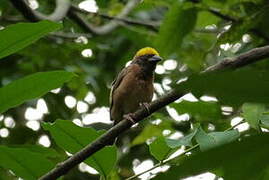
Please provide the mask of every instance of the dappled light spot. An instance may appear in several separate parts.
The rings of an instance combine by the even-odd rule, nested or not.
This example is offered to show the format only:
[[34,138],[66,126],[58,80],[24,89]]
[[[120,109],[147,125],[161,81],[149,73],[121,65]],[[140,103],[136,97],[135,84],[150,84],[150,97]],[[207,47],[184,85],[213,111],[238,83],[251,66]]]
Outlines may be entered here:
[[185,146],[181,146],[178,150],[171,154],[167,159],[173,159],[173,158],[178,156],[182,154],[182,152],[183,154],[185,150]]
[[172,70],[176,69],[177,65],[177,61],[172,59],[167,59],[169,60],[165,60],[163,64],[164,68],[167,70]]
[[225,51],[229,50],[232,46],[232,44],[226,43],[225,44],[221,44],[220,47],[222,49]]
[[172,133],[169,137],[169,139],[178,139],[184,136],[183,133],[179,132],[174,132],[176,133]]
[[75,39],[76,44],[77,43],[86,44],[88,43],[88,39],[84,36],[79,36],[79,37]]
[[85,101],[90,104],[94,104],[96,102],[96,98],[93,92],[89,91],[84,99],[84,101]]
[[167,136],[171,134],[171,130],[166,129],[162,131],[163,136]]
[[[242,132],[248,130],[250,127],[248,123],[243,123],[241,124],[236,126],[235,129],[236,129],[240,132]],[[236,117],[232,119],[231,122],[231,126],[233,126],[237,124],[243,120],[243,118],[241,117]]]
[[38,131],[40,128],[40,122],[39,121],[31,120],[32,121],[27,121],[26,124],[27,127],[35,131]]
[[45,147],[50,147],[51,143],[51,142],[48,136],[47,135],[44,135],[40,136],[40,137],[38,141],[39,144]]
[[42,112],[40,113],[47,114],[48,112],[48,108],[44,99],[42,99],[42,98],[38,100],[37,103],[37,108],[36,106],[37,111]]
[[165,70],[164,66],[160,65],[157,65],[155,71],[157,74],[164,74],[165,72]]
[[249,43],[251,40],[251,36],[248,34],[244,34],[242,37],[242,41],[245,43]]
[[95,0],[86,0],[81,2],[80,2],[78,6],[79,6],[79,8],[83,9],[89,12],[97,12],[99,8],[98,7]]
[[172,89],[171,88],[169,85],[170,83],[171,85],[172,80],[169,78],[164,78],[162,81],[162,85],[165,91],[166,89],[167,91]]
[[57,88],[50,91],[51,92],[55,94],[58,94],[60,92],[61,88]]
[[16,123],[15,122],[13,118],[8,116],[6,117],[5,117],[4,121],[4,125],[9,128],[14,128]]
[[77,102],[77,101],[73,96],[67,95],[69,96],[66,96],[64,100],[67,107],[72,108],[74,108],[76,106]]
[[198,99],[191,93],[189,93],[185,95],[180,98],[181,102],[183,100],[191,102],[198,102]]
[[210,24],[212,25],[208,25],[204,28],[208,30],[213,30],[217,29],[217,26],[214,24]]
[[[138,174],[146,170],[147,169],[149,169],[153,167],[154,165],[152,160],[146,160],[142,162],[139,162],[141,163],[135,162],[136,167],[135,165],[133,168],[134,173],[135,171],[135,174]],[[148,179],[150,176],[151,175],[150,172],[146,172],[148,173],[144,173],[143,175],[139,176],[139,178],[144,179]]]
[[91,49],[84,49],[84,51],[83,49],[81,53],[83,57],[90,57],[94,54],[93,53]]
[[204,173],[199,175],[186,178],[182,179],[185,180],[215,180],[216,176],[215,174],[208,172]]
[[83,127],[82,121],[79,119],[73,119],[72,122],[78,126]]
[[83,115],[82,116],[82,121],[84,125],[89,125],[95,123],[103,123],[110,124],[113,122],[110,120],[109,109],[110,108],[104,107],[99,107],[101,108],[97,108],[93,109],[92,113],[87,114]]
[[229,106],[222,106],[221,108],[223,116],[224,115],[229,115],[233,112],[233,108]]
[[3,138],[5,138],[9,136],[9,130],[6,128],[1,128],[0,131],[0,136]]
[[29,106],[26,110],[24,115],[26,120],[38,120],[42,119],[43,115],[43,113],[34,108],[30,107]]
[[216,97],[210,96],[205,95],[205,96],[200,97],[200,100],[207,102],[214,101],[212,102],[217,102],[218,101]]
[[83,162],[79,164],[79,170],[82,172],[86,172],[90,174],[99,174],[96,170],[85,163],[84,164]]
[[87,112],[89,108],[88,104],[82,101],[78,101],[77,105],[77,109],[78,113],[83,113]]
[[209,123],[208,126],[208,130],[210,131],[214,131],[215,130],[215,126],[213,124]]
[[164,91],[161,85],[162,84],[156,83],[153,84],[154,88],[159,95],[165,94],[164,93]]
[[181,115],[179,115],[177,111],[175,109],[168,106],[166,106],[166,108],[170,116],[175,120],[179,122],[182,121],[188,121],[190,118],[189,114],[185,113]]
[[39,4],[37,0],[28,0],[28,1],[30,8],[34,10],[38,8],[39,6]]
[[242,44],[241,43],[237,43],[233,45],[232,44],[231,50],[234,54],[235,53],[238,51],[239,51],[240,47],[241,49]]

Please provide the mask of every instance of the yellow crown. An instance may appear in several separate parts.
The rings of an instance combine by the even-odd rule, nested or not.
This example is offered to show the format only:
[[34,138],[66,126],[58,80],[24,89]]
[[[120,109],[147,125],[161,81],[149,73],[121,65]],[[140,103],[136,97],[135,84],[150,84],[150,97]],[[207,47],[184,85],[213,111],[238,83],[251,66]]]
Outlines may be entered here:
[[159,56],[159,54],[154,48],[148,47],[147,47],[140,49],[135,55],[135,57],[143,56],[144,55],[151,54]]

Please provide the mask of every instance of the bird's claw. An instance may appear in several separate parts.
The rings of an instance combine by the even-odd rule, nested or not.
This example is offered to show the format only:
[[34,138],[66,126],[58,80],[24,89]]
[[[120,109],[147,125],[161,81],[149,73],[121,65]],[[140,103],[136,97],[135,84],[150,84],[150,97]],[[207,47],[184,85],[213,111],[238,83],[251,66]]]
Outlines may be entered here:
[[131,113],[124,115],[123,118],[128,120],[134,124],[136,123],[133,117],[133,114]]
[[139,103],[139,106],[142,107],[144,107],[147,111],[149,115],[150,113],[149,105],[150,107],[149,103],[143,102],[144,103]]

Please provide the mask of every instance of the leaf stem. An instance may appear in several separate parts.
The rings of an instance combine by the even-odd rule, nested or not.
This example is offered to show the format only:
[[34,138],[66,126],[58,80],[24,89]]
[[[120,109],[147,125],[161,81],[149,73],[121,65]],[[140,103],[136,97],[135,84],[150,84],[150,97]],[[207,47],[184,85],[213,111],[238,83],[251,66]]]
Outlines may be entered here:
[[[199,144],[197,144],[185,150],[184,152],[173,158],[164,160],[165,161],[161,161],[154,166],[149,169],[146,170],[142,172],[132,176],[126,179],[127,180],[131,180],[140,176],[141,175],[151,171],[156,168],[166,164],[179,157],[184,155],[189,152],[190,152],[195,149],[199,147]],[[243,120],[239,122],[227,129],[224,131],[228,131],[233,129],[239,125],[245,122],[244,119]]]

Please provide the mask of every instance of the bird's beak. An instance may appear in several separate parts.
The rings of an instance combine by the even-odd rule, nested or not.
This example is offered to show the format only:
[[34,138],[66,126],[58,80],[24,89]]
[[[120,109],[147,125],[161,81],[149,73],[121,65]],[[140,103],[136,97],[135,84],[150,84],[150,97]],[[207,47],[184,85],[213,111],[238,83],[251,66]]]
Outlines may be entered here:
[[158,62],[162,60],[162,58],[160,56],[156,55],[152,56],[154,57],[149,58],[149,61],[152,62]]

